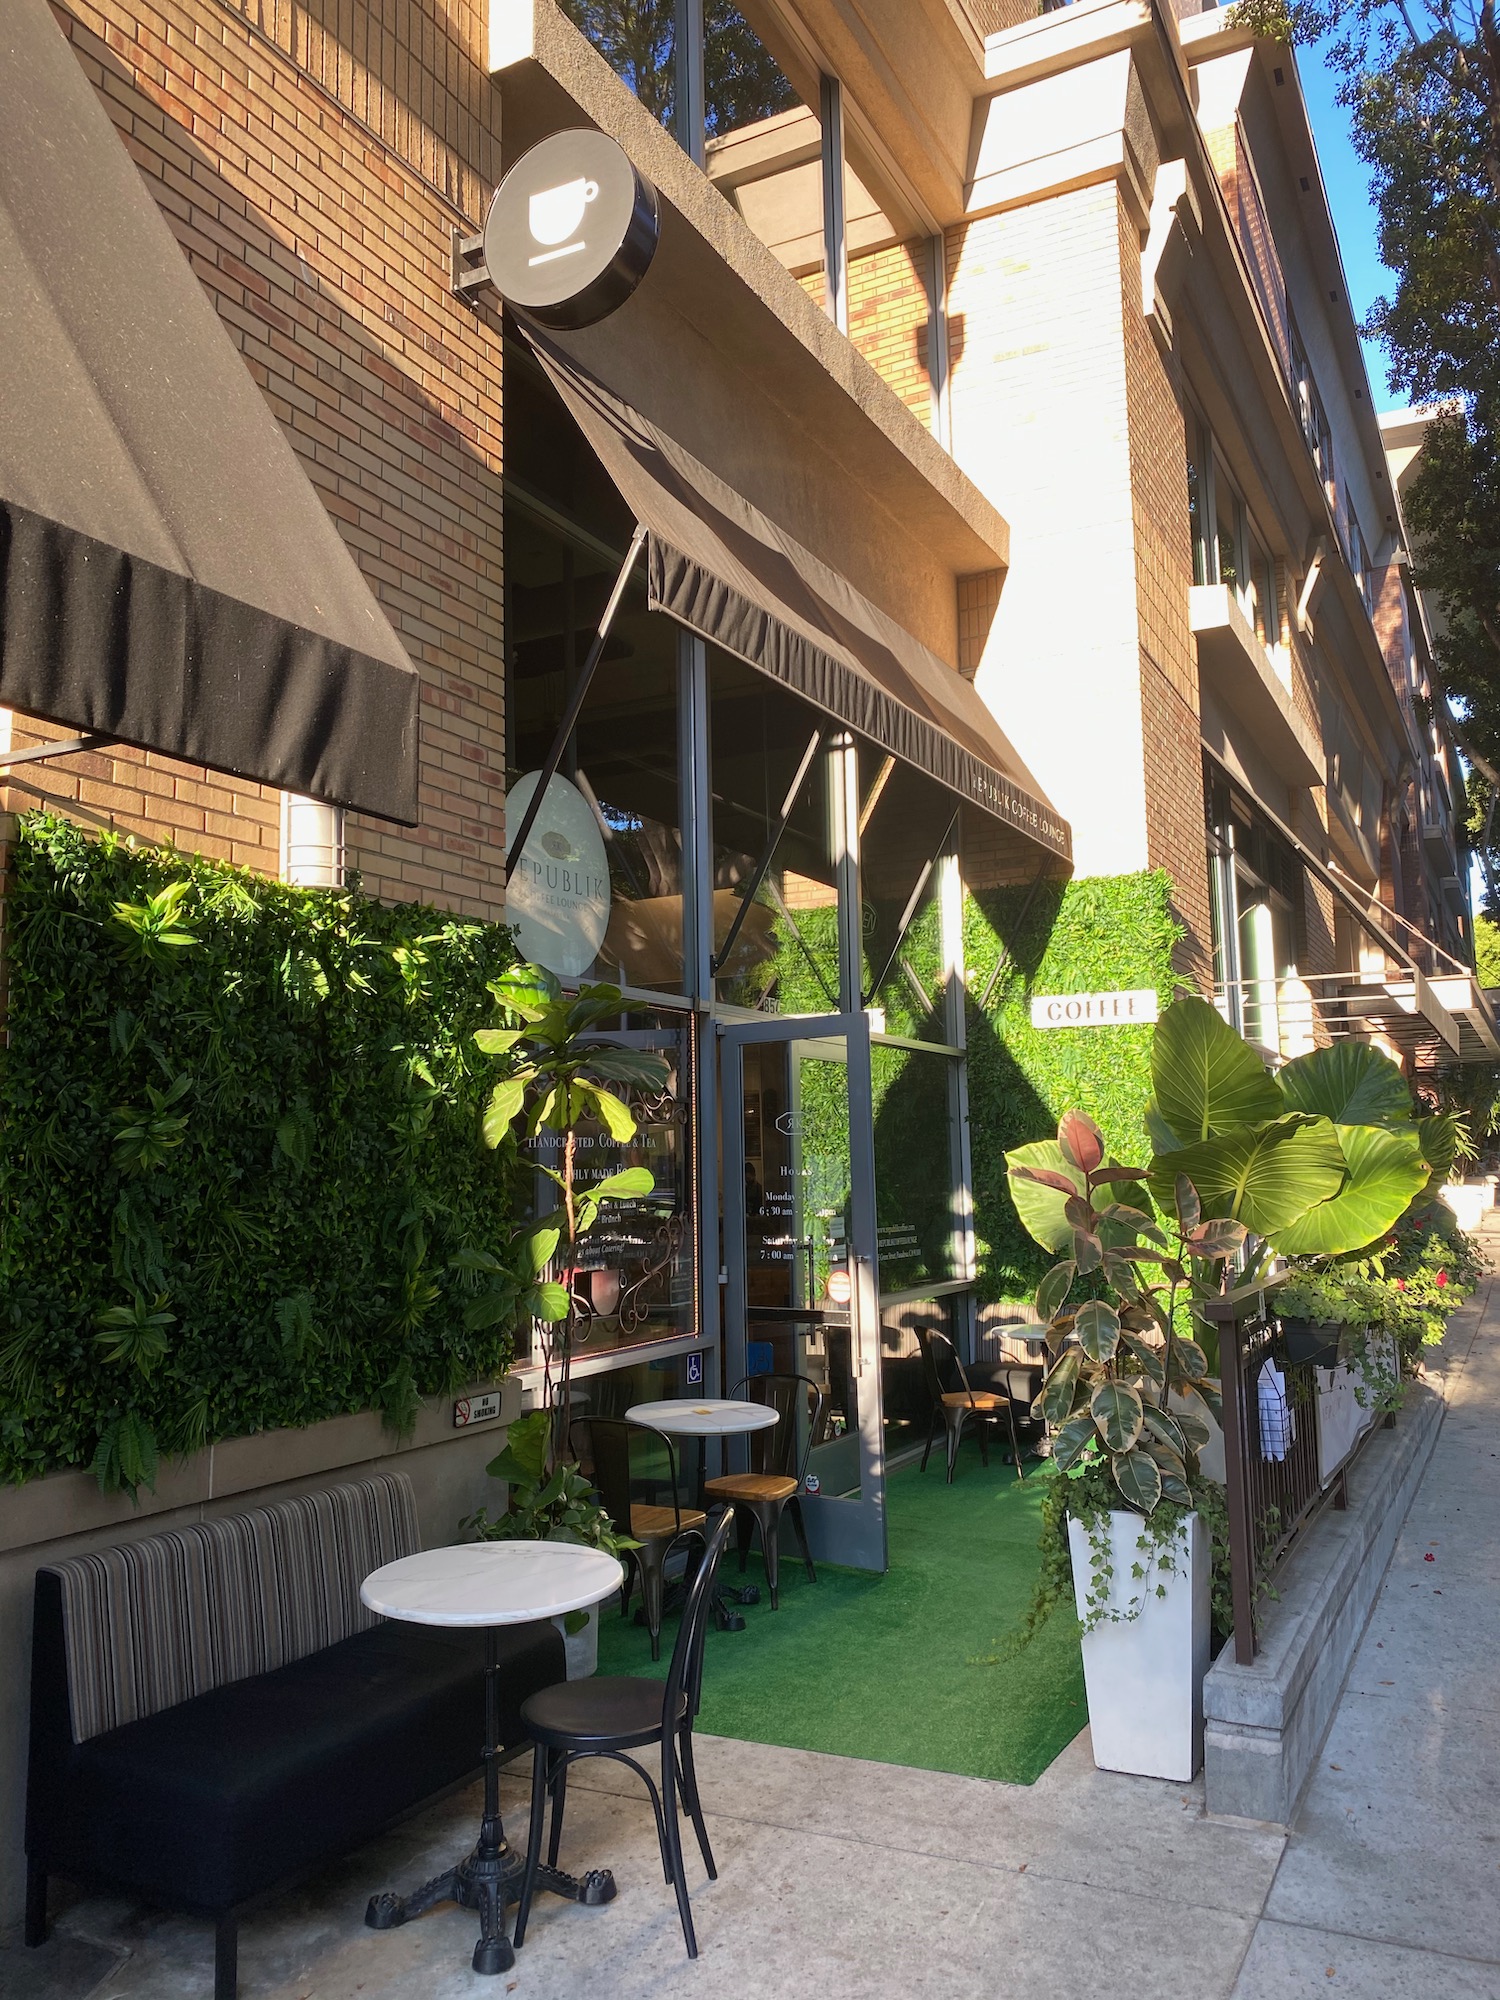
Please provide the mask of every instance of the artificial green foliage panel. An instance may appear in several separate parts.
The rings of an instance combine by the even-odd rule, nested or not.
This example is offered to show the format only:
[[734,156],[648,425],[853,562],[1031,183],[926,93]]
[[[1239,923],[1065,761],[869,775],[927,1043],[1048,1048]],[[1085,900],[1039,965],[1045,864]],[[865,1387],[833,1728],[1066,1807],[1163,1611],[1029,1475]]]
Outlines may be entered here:
[[298,890],[198,859],[88,837],[64,822],[38,815],[23,821],[8,912],[9,1045],[0,1059],[0,1478],[15,1483],[59,1467],[95,1465],[108,1484],[151,1478],[158,1453],[374,1407],[402,1426],[419,1398],[504,1369],[512,1352],[508,1330],[464,1325],[480,1277],[454,1260],[476,1250],[506,1258],[515,1214],[512,1144],[493,1154],[479,1144],[480,1111],[494,1074],[471,1037],[495,1012],[484,983],[516,960],[509,932],[419,907],[385,908],[356,893]]
[[[1172,881],[1164,870],[1131,875],[981,892],[968,897],[965,916],[971,1140],[981,1297],[988,1300],[1029,1297],[1051,1261],[1020,1224],[1010,1197],[1004,1154],[1008,1148],[1052,1137],[1063,1111],[1081,1107],[1100,1125],[1112,1154],[1127,1164],[1140,1164],[1149,1154],[1141,1120],[1149,1097],[1152,1030],[1146,1026],[1037,1030],[1029,1022],[1032,995],[1155,988],[1164,1007],[1177,987],[1171,953],[1184,931],[1172,911]],[[979,1005],[997,965],[1002,968],[984,1007]]]

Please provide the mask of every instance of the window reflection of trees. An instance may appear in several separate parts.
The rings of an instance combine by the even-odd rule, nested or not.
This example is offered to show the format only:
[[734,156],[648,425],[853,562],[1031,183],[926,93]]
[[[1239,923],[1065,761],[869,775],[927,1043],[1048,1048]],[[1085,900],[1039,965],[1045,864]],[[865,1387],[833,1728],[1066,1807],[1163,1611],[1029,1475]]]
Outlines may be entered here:
[[[676,0],[560,0],[566,14],[662,125],[672,126],[676,113]],[[798,102],[797,95],[737,8],[725,0],[702,0],[706,135],[714,138],[790,109]]]

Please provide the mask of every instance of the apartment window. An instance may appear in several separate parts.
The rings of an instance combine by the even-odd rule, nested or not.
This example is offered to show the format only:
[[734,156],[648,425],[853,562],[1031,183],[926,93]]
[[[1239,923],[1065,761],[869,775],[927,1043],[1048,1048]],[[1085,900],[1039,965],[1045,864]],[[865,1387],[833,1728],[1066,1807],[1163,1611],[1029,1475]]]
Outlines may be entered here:
[[1195,585],[1203,586],[1211,580],[1212,565],[1207,543],[1206,524],[1205,468],[1206,460],[1203,432],[1190,424],[1187,473],[1189,522],[1193,553],[1193,580]]
[[1368,613],[1373,620],[1377,607],[1377,585],[1369,550],[1356,521],[1353,528],[1356,561],[1355,572]]
[[943,243],[941,235],[905,239],[869,187],[890,169],[862,153],[860,172],[847,161],[842,87],[810,47],[785,44],[774,54],[731,0],[560,0],[564,13],[691,156],[754,233],[946,446],[947,350]]
[[1188,508],[1193,550],[1194,584],[1229,586],[1262,643],[1268,647],[1281,643],[1278,568],[1244,501],[1226,469],[1206,422],[1193,416],[1188,424],[1189,450],[1187,465]]
[[1218,563],[1218,581],[1230,586],[1243,601],[1248,584],[1248,565],[1246,559],[1246,510],[1243,502],[1219,466],[1215,468],[1215,535]]
[[732,0],[559,0],[562,9],[648,109],[700,161],[705,141],[782,115],[799,107],[797,92]]
[[703,0],[704,122],[709,142],[745,127],[803,109],[799,95],[737,8],[723,0]]
[[649,110],[665,127],[674,127],[678,106],[678,45],[676,0],[559,0],[563,10]]
[[1295,852],[1248,799],[1233,786],[1216,766],[1208,765],[1204,775],[1211,882],[1215,977],[1225,1015],[1251,1042],[1285,1054],[1288,1037],[1302,1026],[1295,1007],[1287,1008],[1287,982],[1298,980],[1298,965],[1306,953],[1304,871]]
[[1291,385],[1295,407],[1305,440],[1316,459],[1318,448],[1318,422],[1320,408],[1309,362],[1294,321],[1289,327],[1289,341],[1291,360]]
[[1277,564],[1253,526],[1247,529],[1248,558],[1247,571],[1247,589],[1242,602],[1262,644],[1269,648],[1282,643]]

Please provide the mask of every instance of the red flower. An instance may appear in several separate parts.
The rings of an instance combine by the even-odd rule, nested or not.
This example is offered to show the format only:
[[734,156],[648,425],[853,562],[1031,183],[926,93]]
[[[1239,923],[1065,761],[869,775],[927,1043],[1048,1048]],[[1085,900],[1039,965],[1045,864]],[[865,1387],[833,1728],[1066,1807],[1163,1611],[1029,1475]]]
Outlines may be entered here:
[[1407,1281],[1403,1278],[1397,1278],[1396,1283],[1397,1289],[1404,1292],[1407,1287]]
[[1445,1287],[1449,1281],[1447,1271],[1439,1271],[1436,1278],[1436,1282],[1439,1287]]

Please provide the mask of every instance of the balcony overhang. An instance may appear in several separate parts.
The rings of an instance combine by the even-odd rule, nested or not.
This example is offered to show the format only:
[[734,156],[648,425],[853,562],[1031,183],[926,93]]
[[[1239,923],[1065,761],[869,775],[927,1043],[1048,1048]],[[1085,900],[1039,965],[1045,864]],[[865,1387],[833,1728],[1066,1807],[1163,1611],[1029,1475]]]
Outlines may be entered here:
[[1221,710],[1235,717],[1248,733],[1257,751],[1285,783],[1297,789],[1323,785],[1325,776],[1318,739],[1296,708],[1292,695],[1228,585],[1194,586],[1190,598],[1190,620],[1197,642],[1200,676]]
[[1425,975],[1409,963],[1385,973],[1338,973],[1217,987],[1216,997],[1227,1018],[1235,1018],[1236,1009],[1258,1029],[1257,1043],[1275,1060],[1283,1059],[1323,1040],[1367,1038],[1420,1065],[1491,1062],[1500,1054],[1500,1035],[1491,998],[1470,974]]
[[[1409,1015],[1418,1018],[1444,1046],[1433,1049],[1439,1060],[1454,1059],[1463,1063],[1488,1062],[1500,1057],[1500,1028],[1489,996],[1472,973],[1424,976],[1415,971],[1399,984],[1401,1003]],[[1379,999],[1372,999],[1364,1012],[1378,1011]],[[1389,982],[1387,991],[1397,992],[1397,982]]]
[[506,165],[550,132],[585,123],[610,134],[656,187],[662,206],[662,238],[648,279],[622,309],[594,328],[567,335],[563,343],[582,365],[667,431],[945,658],[955,657],[954,579],[1008,565],[1009,530],[1003,518],[554,4],[554,0],[492,0],[491,35]]

